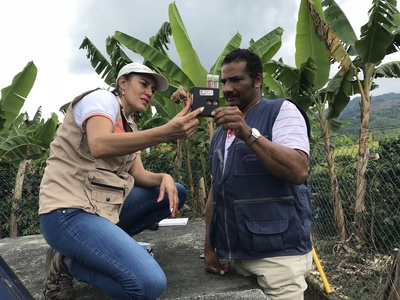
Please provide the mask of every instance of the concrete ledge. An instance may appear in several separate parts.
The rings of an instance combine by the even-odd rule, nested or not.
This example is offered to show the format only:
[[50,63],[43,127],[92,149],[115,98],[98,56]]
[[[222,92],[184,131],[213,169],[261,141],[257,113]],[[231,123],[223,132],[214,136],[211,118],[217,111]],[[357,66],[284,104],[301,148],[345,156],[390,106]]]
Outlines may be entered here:
[[[152,244],[154,256],[166,274],[168,281],[167,289],[160,298],[166,300],[185,300],[189,299],[206,300],[216,299],[221,300],[233,300],[238,299],[261,300],[268,299],[259,287],[255,279],[241,276],[237,274],[234,268],[224,276],[206,273],[203,266],[203,260],[200,256],[203,252],[203,244],[205,229],[205,220],[189,220],[188,224],[184,226],[161,227],[155,231],[147,230],[134,237],[139,242],[148,242]],[[9,239],[0,239],[0,254],[32,295],[35,300],[43,300],[42,287],[45,274],[45,257],[48,246],[41,235],[35,235]],[[80,282],[75,282],[74,287],[77,300],[91,299],[102,300],[111,300],[104,293],[90,285]],[[312,300],[340,300],[333,294],[329,294],[329,298],[318,286],[318,280],[308,279],[309,287],[305,294],[305,299]]]
[[186,297],[178,298],[178,300],[212,300],[263,300],[268,299],[263,292],[259,289],[255,289],[253,290],[249,290],[238,292],[233,292],[221,293],[213,294],[201,295],[193,297]]
[[[188,224],[184,226],[161,227],[155,231],[147,230],[134,237],[138,242],[148,242],[152,244],[155,258],[164,270],[168,280],[167,289],[160,299],[252,299],[267,299],[258,286],[256,281],[251,278],[245,278],[239,275],[233,270],[222,276],[206,273],[203,267],[203,261],[200,257],[203,251],[203,245],[205,226],[204,220],[189,220]],[[12,239],[8,238],[0,240],[0,253],[4,259],[35,299],[40,300],[44,299],[42,292],[42,286],[45,274],[45,256],[48,246],[41,235],[35,235]],[[77,300],[89,299],[104,300],[110,299],[99,290],[85,283],[77,282],[74,285]]]
[[305,299],[316,300],[348,300],[349,298],[343,295],[339,294],[334,291],[328,294],[326,292],[321,279],[313,275],[311,275],[306,278],[308,286],[308,288],[305,293]]

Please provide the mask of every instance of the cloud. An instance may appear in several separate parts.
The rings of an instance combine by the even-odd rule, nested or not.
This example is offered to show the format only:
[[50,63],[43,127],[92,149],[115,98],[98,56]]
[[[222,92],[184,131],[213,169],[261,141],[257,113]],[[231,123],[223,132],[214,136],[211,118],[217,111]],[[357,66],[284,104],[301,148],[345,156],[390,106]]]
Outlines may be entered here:
[[[251,38],[257,39],[279,26],[283,28],[287,27],[294,28],[297,21],[297,15],[298,5],[295,0],[278,1],[273,5],[266,5],[264,0],[254,0],[250,2],[240,1],[226,1],[204,0],[200,3],[193,1],[177,0],[175,2],[194,48],[197,52],[203,65],[209,70],[218,56],[232,37],[238,32],[242,35],[242,47],[248,47]],[[71,25],[71,38],[73,45],[77,50],[85,35],[100,49],[104,49],[105,39],[116,31],[120,31],[146,42],[156,33],[165,21],[169,21],[168,14],[168,7],[171,1],[163,0],[141,2],[140,7],[135,1],[122,1],[123,5],[112,5],[107,1],[95,1],[91,0],[77,3],[77,17]],[[79,72],[83,66],[82,61],[82,53],[72,49],[69,59],[71,72]],[[293,40],[294,32],[289,31],[284,33],[283,39]],[[90,71],[92,67],[85,67],[86,71]],[[179,59],[175,54],[174,58]],[[282,52],[286,52],[284,47]]]

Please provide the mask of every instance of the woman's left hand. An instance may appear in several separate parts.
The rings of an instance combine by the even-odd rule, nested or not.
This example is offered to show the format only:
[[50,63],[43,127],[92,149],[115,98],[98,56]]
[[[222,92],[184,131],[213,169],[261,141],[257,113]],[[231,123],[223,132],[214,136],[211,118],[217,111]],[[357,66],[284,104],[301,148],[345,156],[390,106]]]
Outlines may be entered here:
[[170,175],[166,174],[163,174],[162,180],[160,186],[160,191],[159,196],[157,200],[157,202],[159,202],[163,200],[166,194],[168,195],[170,212],[171,212],[171,217],[175,218],[175,214],[178,210],[179,200],[178,193],[174,179]]

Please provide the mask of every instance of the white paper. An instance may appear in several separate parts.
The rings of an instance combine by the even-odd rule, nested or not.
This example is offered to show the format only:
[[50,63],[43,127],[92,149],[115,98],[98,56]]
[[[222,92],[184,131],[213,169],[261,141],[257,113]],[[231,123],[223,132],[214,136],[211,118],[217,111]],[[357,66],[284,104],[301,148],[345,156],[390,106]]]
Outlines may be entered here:
[[159,226],[177,226],[186,225],[188,221],[188,218],[166,218],[168,219],[164,219],[159,222]]

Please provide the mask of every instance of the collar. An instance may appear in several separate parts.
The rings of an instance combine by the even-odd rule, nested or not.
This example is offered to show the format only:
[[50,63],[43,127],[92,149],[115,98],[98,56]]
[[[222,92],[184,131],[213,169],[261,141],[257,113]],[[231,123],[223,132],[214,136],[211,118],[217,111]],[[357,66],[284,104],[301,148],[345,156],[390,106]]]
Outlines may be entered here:
[[132,116],[130,115],[127,116],[125,113],[124,109],[122,105],[122,102],[119,96],[116,96],[116,98],[120,106],[121,112],[125,118],[128,123],[129,124],[133,124],[134,121],[133,120]]

